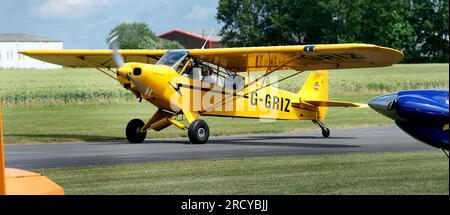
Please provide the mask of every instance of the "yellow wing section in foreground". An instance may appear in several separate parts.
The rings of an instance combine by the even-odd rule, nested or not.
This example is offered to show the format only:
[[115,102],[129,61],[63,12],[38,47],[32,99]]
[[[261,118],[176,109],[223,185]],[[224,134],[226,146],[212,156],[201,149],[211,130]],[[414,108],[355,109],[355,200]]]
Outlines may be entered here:
[[[25,50],[18,53],[46,62],[69,67],[95,67],[112,68],[116,66],[112,57],[112,50]],[[135,62],[153,64],[157,62],[157,60],[167,52],[167,50],[120,50],[125,62]]]

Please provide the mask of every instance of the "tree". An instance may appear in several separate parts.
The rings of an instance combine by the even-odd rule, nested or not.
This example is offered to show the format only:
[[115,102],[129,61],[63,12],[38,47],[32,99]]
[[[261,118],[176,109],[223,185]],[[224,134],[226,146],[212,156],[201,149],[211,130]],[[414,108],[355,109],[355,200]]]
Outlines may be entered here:
[[409,0],[379,0],[375,1],[369,0],[347,1],[341,0],[332,0],[329,5],[328,12],[333,13],[333,24],[334,28],[330,29],[329,33],[337,35],[337,43],[352,43],[356,42],[365,43],[370,43],[395,48],[404,52],[407,60],[414,48],[415,44],[414,30],[408,19],[412,15],[409,9]]
[[171,41],[164,39],[154,37],[146,36],[141,42],[138,47],[140,49],[184,49],[184,47],[179,43],[175,41]]
[[325,9],[327,1],[307,0],[272,0],[268,1],[264,0],[221,0],[219,3],[217,17],[218,21],[223,23],[224,25],[220,33],[223,37],[223,42],[229,46],[247,46],[270,45],[280,45],[299,44],[314,43],[320,41],[333,41],[332,37],[325,34],[325,29],[332,23],[331,14],[326,13]]
[[413,25],[416,38],[416,46],[419,51],[417,57],[414,61],[419,62],[448,62],[449,54],[449,1],[447,0],[411,0],[411,10],[414,15],[410,17],[410,21]]
[[350,1],[344,0],[220,0],[216,17],[219,22],[224,24],[220,33],[223,37],[223,43],[229,46],[252,46],[275,45],[337,43],[370,43],[395,48],[404,52],[405,56],[404,62],[448,62],[449,37],[448,28],[448,0],[356,0]]
[[[120,49],[139,49],[139,44],[143,41],[145,37],[150,37],[155,38],[156,36],[149,28],[146,23],[121,23],[111,30],[106,40],[107,44],[113,37],[117,36],[118,41]],[[110,48],[111,48],[111,44],[108,44]]]
[[113,38],[117,37],[117,41],[120,49],[180,49],[184,48],[178,43],[158,38],[149,28],[146,23],[135,23],[121,23],[111,30],[106,40],[110,48],[112,48],[112,44],[110,42]]

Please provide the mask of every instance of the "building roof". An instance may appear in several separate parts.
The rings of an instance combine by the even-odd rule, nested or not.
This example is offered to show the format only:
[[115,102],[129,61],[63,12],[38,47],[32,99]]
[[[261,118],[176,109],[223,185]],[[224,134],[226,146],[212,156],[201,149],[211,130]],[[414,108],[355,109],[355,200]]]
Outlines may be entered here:
[[[174,30],[167,32],[158,36],[159,38],[163,38],[168,35],[176,33],[184,34],[184,35],[195,38],[206,41],[208,39],[204,37],[197,34],[181,30],[177,29],[174,29]],[[216,43],[220,42],[221,38],[220,36],[216,35],[213,34],[208,41],[210,41],[214,43]],[[209,33],[208,34],[209,36]]]
[[14,33],[0,33],[0,42],[64,42],[61,40],[57,40],[43,37],[26,34]]

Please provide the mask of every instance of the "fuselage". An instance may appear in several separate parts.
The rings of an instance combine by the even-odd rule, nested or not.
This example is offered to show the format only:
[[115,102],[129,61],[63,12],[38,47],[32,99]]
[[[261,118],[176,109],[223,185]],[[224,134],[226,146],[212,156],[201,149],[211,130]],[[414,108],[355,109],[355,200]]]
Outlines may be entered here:
[[[122,86],[129,90],[139,97],[151,103],[161,109],[176,112],[182,109],[188,109],[194,112],[198,112],[202,115],[215,116],[257,118],[276,119],[294,119],[315,120],[320,117],[315,107],[309,107],[304,105],[300,105],[300,98],[297,94],[283,90],[270,86],[265,87],[267,83],[257,82],[246,87],[242,87],[250,82],[244,76],[238,89],[231,87],[216,85],[191,78],[180,74],[172,68],[166,65],[156,65],[137,63],[128,63],[118,70],[118,80]],[[129,74],[141,84],[150,88],[152,92],[147,95],[126,76]]]

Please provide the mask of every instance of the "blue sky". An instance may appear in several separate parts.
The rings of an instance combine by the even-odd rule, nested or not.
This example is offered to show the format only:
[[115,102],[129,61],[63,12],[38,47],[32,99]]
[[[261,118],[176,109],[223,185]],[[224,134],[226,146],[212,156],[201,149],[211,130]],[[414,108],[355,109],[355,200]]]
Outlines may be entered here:
[[145,22],[158,35],[173,29],[187,30],[196,33],[201,33],[204,29],[206,36],[214,27],[217,34],[221,26],[215,18],[218,0],[18,0],[0,0],[0,33],[23,33],[63,40],[65,49],[102,49],[107,47],[105,39],[112,28],[121,22]]

